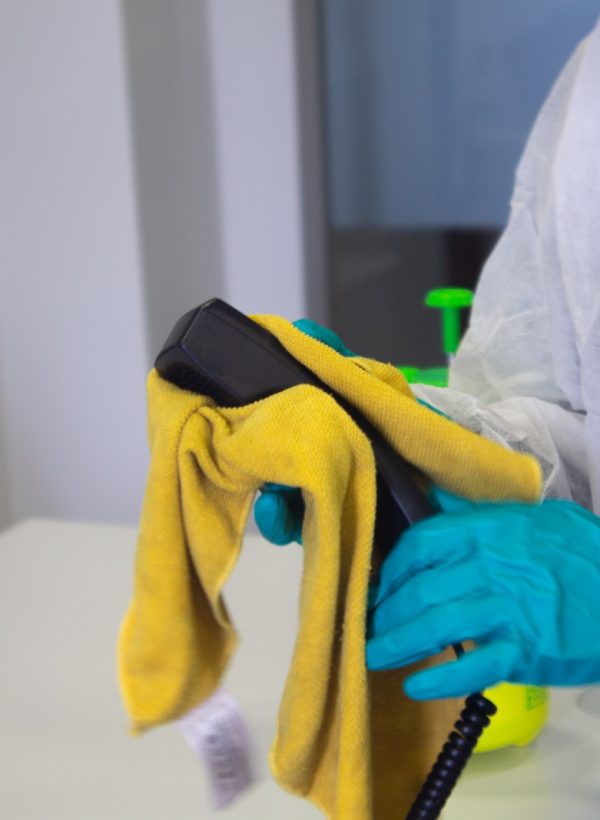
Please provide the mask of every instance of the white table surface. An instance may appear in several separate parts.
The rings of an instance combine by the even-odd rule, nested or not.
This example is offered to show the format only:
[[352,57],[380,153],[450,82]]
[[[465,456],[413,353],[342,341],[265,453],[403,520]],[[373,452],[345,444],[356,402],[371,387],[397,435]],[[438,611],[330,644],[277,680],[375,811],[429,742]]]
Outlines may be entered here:
[[[0,820],[195,820],[213,817],[203,770],[174,726],[157,729],[138,740],[130,738],[116,683],[114,654],[116,634],[130,595],[135,536],[133,528],[29,520],[0,535]],[[600,689],[552,691],[550,724],[536,743],[526,749],[509,749],[474,758],[445,811],[444,820],[589,820],[600,816]],[[242,706],[252,730],[263,780],[220,817],[253,820],[317,818],[322,815],[304,802],[285,794],[269,778],[266,761],[296,625],[296,592],[301,563],[301,548],[278,549],[250,535],[239,565],[228,586],[228,601],[236,621],[242,626],[242,642],[226,684]]]

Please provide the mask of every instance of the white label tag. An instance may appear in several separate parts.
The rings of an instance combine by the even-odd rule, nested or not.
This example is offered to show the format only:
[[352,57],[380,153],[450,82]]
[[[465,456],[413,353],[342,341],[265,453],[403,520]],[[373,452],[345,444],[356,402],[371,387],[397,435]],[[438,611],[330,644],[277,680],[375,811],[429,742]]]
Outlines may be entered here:
[[248,731],[244,719],[235,699],[223,690],[219,690],[209,699],[188,713],[177,723],[186,740],[206,766],[211,784],[214,807],[218,809],[228,805],[255,780],[251,763],[251,749]]

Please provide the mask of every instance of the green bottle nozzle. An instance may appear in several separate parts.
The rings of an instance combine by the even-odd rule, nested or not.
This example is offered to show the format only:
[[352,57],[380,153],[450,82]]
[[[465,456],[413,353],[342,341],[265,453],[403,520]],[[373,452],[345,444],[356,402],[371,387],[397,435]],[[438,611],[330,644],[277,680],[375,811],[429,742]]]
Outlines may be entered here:
[[463,288],[440,288],[431,290],[426,294],[425,303],[428,307],[440,309],[442,317],[442,335],[444,352],[449,356],[453,356],[458,348],[461,336],[460,317],[460,310],[471,306],[473,299],[473,291]]

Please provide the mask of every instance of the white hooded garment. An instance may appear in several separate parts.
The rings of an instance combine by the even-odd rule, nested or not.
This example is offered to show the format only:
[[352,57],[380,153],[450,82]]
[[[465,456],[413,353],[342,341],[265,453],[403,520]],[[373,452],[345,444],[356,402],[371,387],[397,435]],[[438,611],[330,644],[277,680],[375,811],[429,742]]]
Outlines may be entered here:
[[477,291],[469,328],[452,365],[449,390],[420,386],[414,392],[465,426],[516,449],[532,452],[543,466],[546,496],[572,499],[600,514],[600,23],[576,50],[556,82],[535,123],[518,168],[507,228],[484,268]]

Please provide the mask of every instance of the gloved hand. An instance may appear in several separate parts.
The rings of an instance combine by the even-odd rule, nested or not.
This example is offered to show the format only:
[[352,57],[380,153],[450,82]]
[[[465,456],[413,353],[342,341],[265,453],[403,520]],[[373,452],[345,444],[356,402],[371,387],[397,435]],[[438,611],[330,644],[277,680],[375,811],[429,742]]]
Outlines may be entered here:
[[600,682],[600,518],[568,501],[547,501],[537,505],[511,504],[474,504],[438,492],[444,512],[416,525],[404,534],[385,560],[377,589],[371,601],[367,663],[372,670],[397,668],[437,653],[449,645],[472,638],[477,647],[457,660],[408,676],[404,690],[415,700],[463,695],[504,681],[543,685],[578,685]]
[[302,525],[304,513],[304,503],[300,489],[279,484],[267,483],[260,490],[260,494],[254,505],[254,516],[258,529],[265,539],[278,546],[283,546],[295,541],[302,544]]
[[[286,545],[293,541],[301,543],[302,520],[304,513],[304,505],[300,489],[276,484],[265,484],[254,506],[254,515],[256,524],[263,537],[277,545]],[[299,319],[293,325],[308,335],[324,343],[344,356],[350,357],[354,356],[335,332],[309,319]]]

